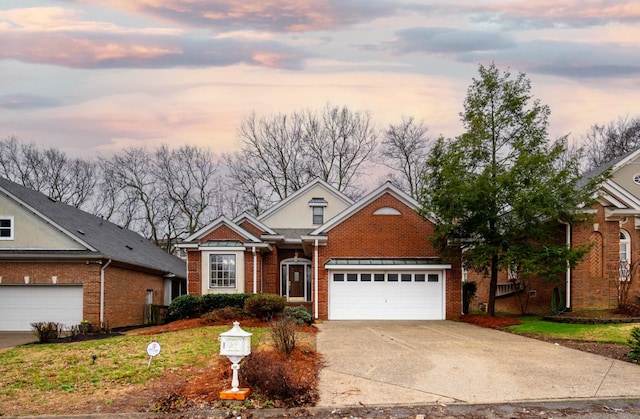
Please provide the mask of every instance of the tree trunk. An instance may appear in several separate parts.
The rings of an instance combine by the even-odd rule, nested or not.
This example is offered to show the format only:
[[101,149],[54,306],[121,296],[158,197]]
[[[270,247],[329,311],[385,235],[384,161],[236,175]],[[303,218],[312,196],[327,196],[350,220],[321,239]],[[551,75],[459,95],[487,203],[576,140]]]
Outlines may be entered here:
[[497,288],[498,276],[498,257],[495,253],[491,258],[490,284],[488,307],[488,313],[491,317],[495,315],[495,301]]

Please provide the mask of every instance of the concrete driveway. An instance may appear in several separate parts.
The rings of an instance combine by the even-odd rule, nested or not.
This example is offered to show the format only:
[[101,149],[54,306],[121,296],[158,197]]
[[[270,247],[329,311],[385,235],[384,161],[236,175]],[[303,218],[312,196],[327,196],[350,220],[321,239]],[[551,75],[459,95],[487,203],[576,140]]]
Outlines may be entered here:
[[36,342],[37,338],[32,331],[26,332],[4,332],[0,331],[0,349],[11,347],[24,344]]
[[499,331],[451,321],[328,321],[318,325],[317,348],[324,356],[326,364],[320,375],[320,406],[453,403],[484,403],[568,399],[596,399],[626,397],[640,398],[640,366],[560,346]]

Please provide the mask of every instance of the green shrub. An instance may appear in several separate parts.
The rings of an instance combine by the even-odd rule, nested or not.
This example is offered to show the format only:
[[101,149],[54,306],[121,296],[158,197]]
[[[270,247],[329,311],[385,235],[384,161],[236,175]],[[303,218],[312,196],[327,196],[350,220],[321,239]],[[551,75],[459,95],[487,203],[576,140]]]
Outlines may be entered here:
[[197,317],[200,311],[200,298],[193,295],[182,295],[172,300],[169,306],[169,316],[170,320],[176,320]]
[[51,340],[59,338],[62,331],[64,327],[62,324],[54,322],[35,322],[31,323],[34,333],[37,337],[40,343],[46,343],[51,341]]
[[636,361],[636,362],[640,361],[640,327],[634,327],[631,331],[630,337],[628,340],[628,346],[632,349],[627,355],[627,357]]
[[201,297],[201,312],[206,313],[218,309],[229,307],[235,307],[240,309],[244,309],[244,301],[254,294],[241,293],[239,294],[206,294]]
[[245,300],[244,307],[245,312],[254,317],[260,318],[266,321],[271,321],[275,315],[283,311],[287,303],[284,297],[274,294],[256,294]]
[[313,319],[311,315],[304,306],[289,306],[284,308],[284,314],[285,318],[290,318],[294,320],[296,325],[300,326],[306,323],[306,324],[310,325],[313,323]]

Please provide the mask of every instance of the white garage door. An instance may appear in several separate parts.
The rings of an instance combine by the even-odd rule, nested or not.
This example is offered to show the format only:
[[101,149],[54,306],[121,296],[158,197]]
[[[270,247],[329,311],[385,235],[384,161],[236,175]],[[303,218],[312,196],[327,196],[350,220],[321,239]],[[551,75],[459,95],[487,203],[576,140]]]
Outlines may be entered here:
[[82,286],[39,286],[35,285],[15,286],[0,286],[0,331],[32,331],[31,322],[56,322],[68,325],[78,324],[82,321],[83,309],[83,291]]
[[331,271],[329,277],[329,319],[336,320],[439,320],[445,318],[445,300],[444,286],[445,278],[443,272],[426,271],[414,272],[349,272]]

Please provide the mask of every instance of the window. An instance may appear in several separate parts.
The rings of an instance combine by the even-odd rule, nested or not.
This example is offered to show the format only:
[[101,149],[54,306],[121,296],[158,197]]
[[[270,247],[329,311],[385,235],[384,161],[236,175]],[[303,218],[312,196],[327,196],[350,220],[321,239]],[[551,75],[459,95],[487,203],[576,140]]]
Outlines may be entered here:
[[389,282],[397,282],[398,280],[398,274],[396,273],[392,273],[388,274],[388,278],[387,276]]
[[212,254],[210,257],[210,288],[225,287],[236,287],[236,255],[228,254]]
[[0,216],[0,240],[13,240],[14,236],[13,227],[14,226],[13,217],[4,217]]
[[352,282],[356,282],[358,277],[358,274],[353,273],[349,273],[348,275],[347,273],[347,281]]
[[401,273],[401,281],[404,282],[411,282],[412,278],[412,274],[403,273],[402,275]]
[[630,273],[631,260],[631,256],[630,235],[624,230],[620,230],[620,251],[619,255],[620,271],[620,280],[625,281],[629,279],[631,272]]
[[375,273],[374,276],[374,281],[377,282],[383,282],[385,279],[385,274],[381,273]]
[[313,207],[312,208],[313,219],[312,221],[314,225],[320,225],[324,223],[324,207],[319,206],[315,206]]
[[425,274],[415,274],[415,282],[425,282]]
[[364,282],[370,282],[371,280],[371,274],[369,273],[362,273],[361,276],[361,281]]
[[439,275],[437,274],[428,274],[427,280],[429,281],[427,282],[438,282],[439,280]]
[[340,282],[344,281],[344,274],[334,274],[333,277],[334,282]]

